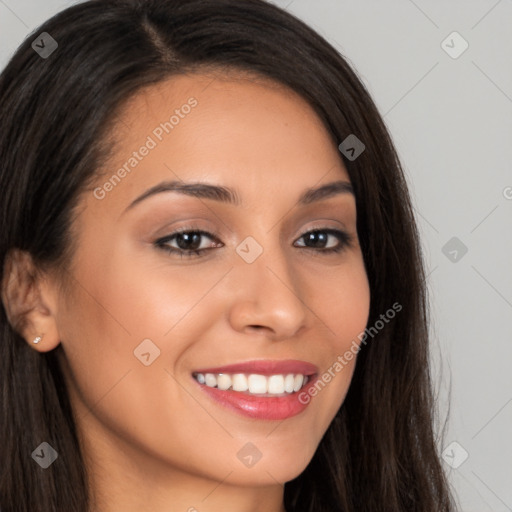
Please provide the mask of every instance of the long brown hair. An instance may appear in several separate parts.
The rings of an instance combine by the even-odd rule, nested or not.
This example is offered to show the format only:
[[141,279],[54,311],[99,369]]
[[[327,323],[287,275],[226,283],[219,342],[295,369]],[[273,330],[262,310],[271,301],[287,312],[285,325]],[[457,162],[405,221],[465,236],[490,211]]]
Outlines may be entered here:
[[[140,88],[191,70],[211,68],[247,71],[273,79],[295,90],[314,108],[337,146],[352,133],[365,144],[365,150],[356,160],[341,154],[356,195],[358,233],[370,285],[371,301],[368,325],[373,326],[395,302],[403,309],[361,348],[348,394],[305,471],[285,486],[285,506],[289,512],[377,512],[451,512],[454,506],[439,457],[433,419],[435,411],[428,357],[428,310],[424,269],[416,225],[403,171],[387,130],[367,90],[343,57],[323,38],[291,14],[262,0],[92,0],[70,7],[47,21],[22,43],[0,76],[0,207],[1,211],[0,258],[3,267],[10,249],[26,251],[41,268],[56,268],[70,261],[73,245],[69,230],[77,201],[109,153],[102,141],[114,121],[114,112]],[[54,351],[42,354],[30,348],[9,321],[3,304],[0,315],[0,438],[2,442],[2,463],[0,467],[0,506],[3,512],[88,512],[87,474],[64,381]],[[43,440],[58,448],[59,458],[44,471],[31,458],[31,453]],[[44,59],[30,45],[44,31],[58,43],[57,49]]]

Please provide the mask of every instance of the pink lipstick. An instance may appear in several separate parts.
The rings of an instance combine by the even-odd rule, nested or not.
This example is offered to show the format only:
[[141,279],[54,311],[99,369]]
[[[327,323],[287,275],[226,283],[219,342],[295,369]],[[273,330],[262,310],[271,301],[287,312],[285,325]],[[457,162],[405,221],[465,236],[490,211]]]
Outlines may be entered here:
[[191,374],[203,391],[215,402],[238,413],[255,419],[282,420],[295,416],[305,410],[310,401],[299,400],[300,395],[307,392],[317,379],[318,370],[316,366],[307,362],[295,360],[257,360],[216,367],[204,368],[196,370]]

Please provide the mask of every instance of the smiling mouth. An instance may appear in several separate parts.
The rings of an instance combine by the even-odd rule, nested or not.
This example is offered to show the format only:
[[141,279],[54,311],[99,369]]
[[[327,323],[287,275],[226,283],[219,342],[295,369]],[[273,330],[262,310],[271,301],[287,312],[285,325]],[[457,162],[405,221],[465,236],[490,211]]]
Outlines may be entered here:
[[313,376],[299,373],[295,373],[264,375],[253,373],[199,373],[195,372],[191,375],[200,384],[212,388],[216,388],[222,391],[233,391],[248,395],[263,397],[273,397],[286,396],[300,391],[310,380]]

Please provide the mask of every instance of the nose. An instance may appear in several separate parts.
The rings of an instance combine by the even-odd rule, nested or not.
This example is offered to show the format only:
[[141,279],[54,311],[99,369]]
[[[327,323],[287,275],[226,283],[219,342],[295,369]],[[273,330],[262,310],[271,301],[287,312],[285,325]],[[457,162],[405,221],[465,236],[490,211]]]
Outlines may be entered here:
[[230,290],[231,301],[228,318],[232,328],[239,332],[252,333],[260,331],[273,340],[282,340],[294,337],[305,325],[308,309],[303,296],[306,283],[301,283],[298,274],[292,267],[282,250],[278,249],[272,251],[264,249],[262,254],[250,264],[238,257],[228,285]]

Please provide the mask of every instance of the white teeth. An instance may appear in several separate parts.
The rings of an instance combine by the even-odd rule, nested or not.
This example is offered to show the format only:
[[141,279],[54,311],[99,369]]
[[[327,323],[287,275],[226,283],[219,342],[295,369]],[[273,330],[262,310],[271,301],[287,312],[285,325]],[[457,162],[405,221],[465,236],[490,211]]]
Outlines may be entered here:
[[215,387],[217,384],[217,379],[215,375],[208,373],[204,376],[205,378],[205,384],[210,387]]
[[227,390],[231,389],[234,391],[262,395],[266,394],[271,395],[279,395],[288,394],[299,391],[309,381],[308,377],[301,374],[279,374],[268,376],[257,374],[252,374],[248,375],[240,373],[234,374],[221,373],[217,374],[208,373],[204,374],[199,373],[192,376],[201,384],[204,384],[209,387],[216,387],[221,390]]
[[284,393],[285,389],[284,388],[284,379],[283,375],[273,375],[268,378],[268,393],[273,394],[280,394]]
[[232,387],[234,391],[238,391],[241,392],[246,391],[249,389],[247,377],[243,374],[234,374],[232,377]]
[[249,392],[255,394],[263,394],[267,393],[268,387],[267,379],[265,376],[256,374],[251,374],[248,378]]
[[217,378],[217,384],[218,388],[222,390],[226,390],[230,388],[232,384],[231,376],[227,374],[219,374]]
[[294,392],[293,391],[294,383],[294,376],[293,374],[289,374],[285,377],[284,382],[284,388],[285,392],[290,393]]
[[304,377],[303,375],[298,374],[297,376],[296,374],[294,381],[294,385],[293,389],[295,392],[299,390],[302,386],[303,385]]

